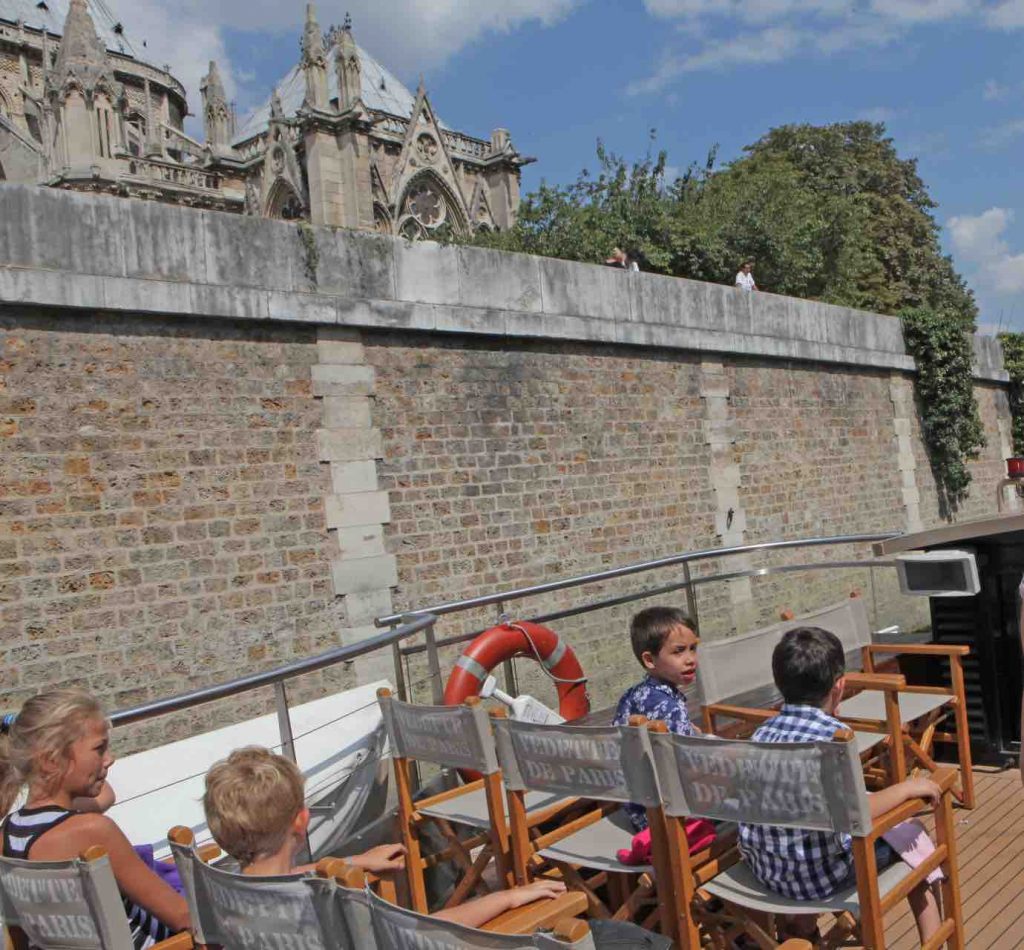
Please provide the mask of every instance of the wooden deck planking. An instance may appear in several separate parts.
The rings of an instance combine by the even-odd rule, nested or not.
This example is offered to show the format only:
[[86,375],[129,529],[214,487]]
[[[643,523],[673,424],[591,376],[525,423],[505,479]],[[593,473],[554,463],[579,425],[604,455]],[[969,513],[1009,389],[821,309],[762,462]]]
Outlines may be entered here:
[[[1024,945],[1024,795],[1019,773],[1016,769],[1001,772],[975,770],[978,805],[973,811],[958,810],[955,817],[966,940],[967,945],[978,950],[1007,950]],[[893,950],[907,950],[919,946],[916,929],[908,905],[904,902],[886,917],[886,943]]]

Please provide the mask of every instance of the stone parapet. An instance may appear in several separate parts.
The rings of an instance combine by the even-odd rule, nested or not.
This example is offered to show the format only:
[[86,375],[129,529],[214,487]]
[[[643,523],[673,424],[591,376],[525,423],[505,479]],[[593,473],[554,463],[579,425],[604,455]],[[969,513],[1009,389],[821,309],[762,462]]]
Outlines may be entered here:
[[[138,202],[12,185],[0,185],[0,298],[2,302],[100,310],[342,326],[619,344],[914,372],[897,318],[765,293],[749,295],[725,286],[474,248],[407,243],[401,239]],[[357,395],[361,366],[327,365],[313,381],[321,395]],[[975,375],[981,380],[1006,382],[998,340],[977,337]]]

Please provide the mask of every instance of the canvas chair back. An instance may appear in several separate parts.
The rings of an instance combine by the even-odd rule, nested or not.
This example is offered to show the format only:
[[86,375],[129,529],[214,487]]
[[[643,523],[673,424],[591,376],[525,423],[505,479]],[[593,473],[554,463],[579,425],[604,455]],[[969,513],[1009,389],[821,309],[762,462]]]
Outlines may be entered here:
[[658,807],[660,799],[647,730],[628,726],[593,727],[565,725],[540,725],[503,718],[493,718],[493,723],[499,761],[506,786],[511,792],[540,791],[611,802],[632,802],[648,807]]
[[740,636],[714,641],[701,641],[697,697],[702,706],[747,697],[747,704],[769,705],[778,697],[772,679],[772,654],[776,645],[785,633],[794,628],[805,626],[819,626],[839,636],[851,668],[860,669],[859,649],[872,643],[865,603],[862,598],[848,598],[843,601],[787,621],[783,621]]
[[502,950],[593,950],[594,945],[589,934],[583,939],[568,943],[544,934],[522,935],[509,935],[487,932],[443,921],[394,906],[370,893],[369,898],[377,950]]
[[391,696],[377,694],[394,757],[429,762],[445,767],[474,770],[486,775],[496,772],[498,768],[486,712],[480,705],[436,706],[406,703]]
[[[197,943],[219,945],[226,950],[279,950],[283,947],[301,945],[302,950],[350,950],[357,945],[350,935],[350,919],[358,924],[357,908],[345,914],[347,897],[335,900],[334,891],[338,889],[333,881],[304,875],[248,876],[210,866],[200,859],[193,847],[171,841],[172,852],[182,880]],[[356,892],[358,901],[365,901],[360,892]],[[368,920],[363,930],[369,931]]]
[[0,910],[5,925],[20,927],[32,946],[41,950],[134,950],[125,909],[108,858],[104,855],[90,860],[83,859],[55,862],[29,861],[0,857]]
[[723,821],[787,827],[867,836],[872,824],[860,760],[853,741],[770,743],[682,736],[669,733],[652,733],[650,737],[666,815],[673,818],[694,816]]

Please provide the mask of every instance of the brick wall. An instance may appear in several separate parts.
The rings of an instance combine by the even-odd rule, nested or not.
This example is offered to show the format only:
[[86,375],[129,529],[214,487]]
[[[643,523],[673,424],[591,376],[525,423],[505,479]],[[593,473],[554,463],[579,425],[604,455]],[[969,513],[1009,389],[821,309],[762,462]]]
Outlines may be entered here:
[[[0,311],[0,683],[5,707],[48,685],[84,683],[114,708],[220,681],[333,646],[340,621],[329,576],[330,543],[324,528],[323,498],[329,489],[327,469],[318,462],[314,431],[321,423],[321,404],[311,396],[310,367],[317,357],[314,330],[291,326],[238,328],[232,324],[4,309]],[[161,724],[160,735],[180,733],[264,708],[267,696],[256,695]]]
[[[382,447],[376,476],[391,505],[383,541],[398,566],[395,610],[575,575],[693,549],[783,537],[904,530],[908,516],[893,393],[908,380],[890,370],[691,354],[658,348],[365,330],[359,343],[324,343],[313,327],[5,308],[0,315],[0,682],[10,705],[43,686],[83,682],[115,708],[254,671],[372,632],[368,615],[350,618],[330,579],[339,548],[325,521],[324,500],[340,489],[320,451],[325,416],[323,354],[342,345],[365,362],[364,380]],[[921,602],[900,601],[888,573],[824,571],[702,586],[697,599],[704,636],[724,636],[776,618],[780,609],[814,608],[856,590],[871,599],[878,624],[921,622]],[[595,705],[605,705],[639,674],[626,637],[628,618],[640,605],[628,603],[552,622],[582,657]],[[977,389],[990,443],[974,467],[976,482],[964,515],[991,512],[1006,432],[1005,393],[993,384]],[[665,569],[511,604],[508,612],[535,615],[682,580],[680,568]],[[161,722],[131,734],[130,745],[156,741],[267,710],[266,692]],[[916,418],[906,429],[923,522],[940,520]],[[866,554],[852,547],[703,564],[696,572]],[[490,627],[499,612],[493,607],[442,619],[440,637]],[[297,696],[355,684],[359,671],[340,668],[302,684]],[[523,688],[554,704],[554,690],[531,662],[518,664]],[[418,699],[432,696],[421,654],[407,668]],[[445,676],[460,648],[449,646],[442,655]],[[657,598],[683,604],[681,592]]]

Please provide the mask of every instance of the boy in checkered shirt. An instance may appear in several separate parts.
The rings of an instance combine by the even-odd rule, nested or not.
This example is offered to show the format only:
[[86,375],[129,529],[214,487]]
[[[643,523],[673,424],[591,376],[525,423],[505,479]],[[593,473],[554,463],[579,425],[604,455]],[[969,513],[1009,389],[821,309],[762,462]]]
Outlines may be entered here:
[[[787,632],[774,650],[772,661],[774,679],[784,701],[778,714],[761,725],[752,736],[754,741],[772,743],[833,740],[836,731],[847,728],[835,718],[845,687],[845,656],[841,642],[833,633],[817,627],[802,627]],[[855,884],[850,835],[768,826],[740,825],[739,846],[748,867],[763,884],[783,896],[798,900],[820,900]],[[913,778],[868,796],[873,820],[912,798],[922,798],[937,806],[941,791],[927,778]],[[935,895],[929,884],[922,882],[907,896],[917,922],[922,945],[937,931],[942,921]],[[815,916],[801,915],[793,918],[791,924],[795,936],[817,937]],[[878,871],[901,859],[881,837],[875,844]]]

